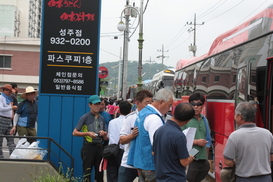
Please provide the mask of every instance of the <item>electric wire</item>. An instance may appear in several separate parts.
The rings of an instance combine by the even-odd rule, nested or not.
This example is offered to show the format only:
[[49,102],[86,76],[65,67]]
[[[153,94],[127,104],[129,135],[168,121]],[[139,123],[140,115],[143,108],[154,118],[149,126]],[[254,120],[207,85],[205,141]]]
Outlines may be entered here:
[[149,1],[150,0],[147,0],[143,13],[144,14],[147,8]]
[[258,9],[268,1],[269,0],[265,0],[264,2],[255,9],[244,18],[239,22],[236,24],[238,25],[242,23],[244,23],[242,22],[249,18],[250,14],[251,16],[256,10],[257,12],[257,8]]
[[100,50],[101,50],[113,56],[120,58],[121,57],[110,52],[105,50],[105,49],[100,48]]
[[212,18],[205,21],[206,22],[207,22],[219,17],[233,9],[243,2],[245,0],[243,0],[241,1],[229,9],[218,15]]
[[[197,16],[198,20],[199,19],[206,16],[207,15],[211,13],[216,9],[223,5],[227,0],[226,0],[223,2],[219,5],[218,5],[220,2],[222,1],[220,1],[215,4],[210,8],[203,13]],[[215,7],[217,5],[219,6]]]
[[178,37],[179,39],[186,30],[186,25],[184,25],[184,26],[177,34],[167,45],[166,43],[166,47],[167,47],[171,44],[175,43],[178,39]]
[[[245,0],[243,0],[241,1],[234,6],[229,9],[228,10],[224,12],[219,15],[215,16],[215,17],[205,21],[206,22],[207,22],[213,19],[217,18],[222,15],[226,13],[232,9],[236,7],[244,1]],[[168,48],[169,50],[173,50],[176,49],[182,45],[188,40],[190,39],[190,35],[186,40],[182,42],[178,45],[172,48]],[[224,4],[226,1],[223,2],[223,3],[219,5],[211,11],[205,14],[204,13],[199,16],[204,15],[201,17],[203,17],[214,11],[214,10]],[[212,6],[213,7],[217,5],[219,3],[216,3],[216,4]],[[171,45],[169,46],[168,47],[172,46]],[[211,9],[213,8],[209,8]],[[169,42],[168,46],[169,44],[170,44]]]
[[[131,35],[128,37],[131,38],[134,34],[135,33],[137,28],[138,28],[139,25],[141,23],[138,21],[138,23],[133,32],[131,33]],[[147,0],[146,4],[144,9],[142,17],[143,16],[147,8],[149,2],[149,0]],[[133,25],[135,21],[133,22]],[[135,19],[136,20],[136,19]]]

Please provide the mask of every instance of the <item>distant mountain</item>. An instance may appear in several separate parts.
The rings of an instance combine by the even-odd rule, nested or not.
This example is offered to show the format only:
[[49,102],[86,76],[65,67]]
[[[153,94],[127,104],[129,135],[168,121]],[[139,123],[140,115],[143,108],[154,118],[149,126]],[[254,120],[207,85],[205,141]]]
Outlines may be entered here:
[[[168,68],[173,68],[171,67],[167,67],[165,64],[162,69],[162,64],[155,63],[149,64],[150,63],[146,63],[142,65],[143,69],[142,70],[142,81],[152,79],[154,74],[155,74],[162,70]],[[108,76],[106,79],[109,81],[107,82],[111,82],[115,85],[119,84],[118,83],[118,79],[119,63],[118,61],[114,62],[108,62],[99,64],[99,66],[103,66],[107,68],[108,70]],[[138,84],[137,83],[138,75],[138,62],[136,61],[128,61],[127,76],[127,82],[129,86]],[[121,70],[122,72],[122,68],[121,66]]]

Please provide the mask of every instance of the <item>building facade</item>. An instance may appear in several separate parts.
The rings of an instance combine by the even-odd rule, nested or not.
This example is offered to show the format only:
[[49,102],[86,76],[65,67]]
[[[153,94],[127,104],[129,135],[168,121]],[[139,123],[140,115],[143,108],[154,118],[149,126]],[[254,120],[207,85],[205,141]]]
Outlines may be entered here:
[[0,0],[0,36],[21,37],[40,38],[41,34],[41,27],[42,5],[42,1],[38,0]]
[[23,93],[27,86],[32,86],[38,90],[39,75],[40,55],[40,39],[36,38],[23,38],[9,37],[5,36],[0,38],[0,86],[5,85],[3,84],[17,83],[19,89],[19,93]]

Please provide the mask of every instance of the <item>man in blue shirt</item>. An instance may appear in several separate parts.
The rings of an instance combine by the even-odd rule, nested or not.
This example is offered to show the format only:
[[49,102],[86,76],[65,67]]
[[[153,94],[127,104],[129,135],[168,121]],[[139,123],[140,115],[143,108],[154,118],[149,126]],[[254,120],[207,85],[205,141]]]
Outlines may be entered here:
[[106,105],[106,101],[102,98],[100,98],[101,102],[101,106],[99,112],[100,115],[105,119],[105,123],[106,131],[108,131],[108,128],[110,120],[112,119],[110,114],[109,113],[105,111]]
[[186,137],[182,131],[180,127],[184,126],[194,115],[194,110],[190,104],[186,103],[181,103],[176,106],[174,113],[174,117],[167,121],[167,123],[159,128],[154,135],[154,139],[153,148],[155,165],[156,179],[157,182],[186,182],[186,173],[185,175],[186,166],[191,162],[192,162],[194,157],[189,155],[187,148],[187,144]]
[[138,127],[139,134],[132,142],[129,153],[128,158],[127,164],[138,168],[139,178],[139,182],[155,182],[155,175],[154,158],[152,154],[153,136],[155,132],[158,128],[164,124],[164,119],[163,121],[162,115],[166,114],[169,110],[169,109],[172,104],[174,96],[172,90],[164,88],[156,92],[153,103],[148,105],[143,109],[139,112],[137,118],[135,122],[135,126]]
[[[26,99],[18,105],[18,108],[14,117],[12,131],[16,132],[15,131],[15,127],[17,127],[17,129],[19,136],[36,136],[35,121],[36,123],[38,112],[38,106],[36,100],[35,102],[35,98],[37,94],[37,90],[35,90],[32,86],[28,86],[25,91],[26,92],[21,95],[21,99]],[[31,143],[35,141],[35,139],[27,139],[29,143]]]

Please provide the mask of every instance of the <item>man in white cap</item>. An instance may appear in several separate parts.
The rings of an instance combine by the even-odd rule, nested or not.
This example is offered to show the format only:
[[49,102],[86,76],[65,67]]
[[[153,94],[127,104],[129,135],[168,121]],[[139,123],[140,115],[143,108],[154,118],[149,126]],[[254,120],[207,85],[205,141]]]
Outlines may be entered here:
[[[18,104],[18,108],[14,117],[13,123],[13,127],[10,133],[10,134],[14,134],[16,130],[16,126],[19,136],[36,136],[37,134],[35,127],[35,123],[37,119],[38,111],[38,106],[36,100],[35,102],[35,98],[37,94],[37,90],[35,90],[32,86],[28,86],[25,90],[25,92],[21,95],[21,99],[26,99]],[[34,139],[28,139],[29,144],[36,140]]]
[[[10,131],[12,126],[11,123],[13,115],[13,110],[17,110],[17,106],[13,106],[13,102],[10,96],[12,92],[12,86],[8,84],[6,84],[0,88],[4,90],[3,91],[0,96],[0,135],[10,135]],[[15,146],[13,138],[6,138],[7,140],[7,145],[9,149],[10,154],[11,154]],[[3,137],[0,137],[0,158],[4,158],[2,150],[2,147]]]

